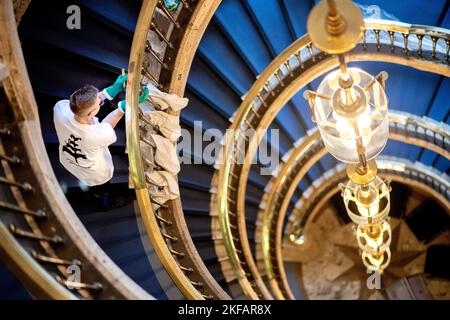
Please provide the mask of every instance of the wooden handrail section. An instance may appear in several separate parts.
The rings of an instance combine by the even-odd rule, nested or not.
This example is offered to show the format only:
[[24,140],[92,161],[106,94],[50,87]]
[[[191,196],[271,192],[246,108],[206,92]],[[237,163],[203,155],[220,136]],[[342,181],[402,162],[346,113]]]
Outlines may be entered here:
[[[25,65],[17,30],[12,0],[0,1],[0,63],[8,68],[9,74],[3,81],[0,94],[2,106],[0,121],[0,127],[5,134],[0,135],[0,153],[8,156],[12,152],[21,161],[19,165],[2,161],[2,171],[5,175],[5,181],[28,181],[34,192],[26,193],[13,185],[9,188],[15,203],[5,204],[0,214],[0,221],[17,221],[17,225],[29,228],[27,232],[38,238],[47,239],[47,234],[56,233],[65,241],[63,245],[56,245],[50,241],[37,241],[33,248],[41,250],[42,254],[52,258],[57,269],[51,269],[51,265],[37,262],[31,255],[31,247],[27,246],[22,237],[11,240],[12,230],[8,231],[2,225],[2,237],[6,240],[0,242],[3,252],[2,256],[6,263],[32,293],[37,298],[70,299],[74,297],[92,299],[154,299],[135,283],[110,259],[89,234],[69,204],[60,187],[51,167],[42,137],[37,107]],[[68,276],[66,267],[58,264],[60,258],[71,261],[75,259],[82,261],[80,290],[76,288],[70,292],[64,284],[56,282],[55,278],[48,276],[56,270],[64,279]],[[91,287],[98,289],[92,290],[82,284],[102,284]],[[36,272],[36,277],[30,277],[30,272]]]

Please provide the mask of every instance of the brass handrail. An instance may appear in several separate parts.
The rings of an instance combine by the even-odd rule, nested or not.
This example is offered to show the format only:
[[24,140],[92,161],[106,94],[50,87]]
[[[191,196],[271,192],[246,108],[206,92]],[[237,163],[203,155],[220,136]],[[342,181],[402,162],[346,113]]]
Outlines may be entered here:
[[9,260],[5,263],[16,270],[14,272],[20,272],[23,274],[19,277],[26,282],[26,286],[29,291],[34,293],[37,297],[48,298],[63,300],[73,300],[78,298],[67,289],[60,285],[54,277],[53,277],[32,258],[31,257],[14,238],[2,223],[0,223],[0,242],[3,244],[0,247],[0,253],[3,258]]
[[201,295],[185,275],[179,267],[176,261],[170,252],[160,231],[152,207],[148,192],[144,173],[144,169],[140,147],[139,112],[139,98],[141,81],[140,77],[148,31],[150,27],[157,0],[144,0],[141,8],[134,35],[130,54],[126,95],[126,120],[127,143],[130,171],[131,178],[135,189],[141,215],[149,237],[153,244],[156,252],[162,263],[176,285],[187,298],[192,299],[203,299]]
[[[394,181],[402,182],[413,187],[418,187],[417,183],[421,184],[419,188],[429,194],[441,204],[450,215],[450,204],[447,200],[447,194],[450,190],[450,180],[444,173],[444,176],[433,168],[425,165],[419,162],[412,162],[408,160],[396,157],[380,156],[377,160],[378,168],[381,176],[386,176],[390,178]],[[341,164],[329,170],[316,180],[317,184],[311,185],[297,201],[291,213],[287,219],[287,223],[284,234],[288,234],[299,228],[303,228],[309,219],[313,219],[317,213],[330,198],[334,194],[339,191],[338,182],[347,180],[345,172],[345,165]],[[431,184],[426,181],[426,177],[430,178]]]
[[[191,239],[184,217],[179,199],[170,201],[161,208],[158,215],[153,211],[152,204],[144,173],[144,165],[140,146],[141,136],[139,126],[139,111],[138,100],[141,81],[141,71],[143,67],[144,55],[148,51],[154,58],[156,54],[151,48],[151,43],[147,41],[147,34],[150,29],[155,31],[170,48],[163,58],[156,57],[156,63],[162,65],[160,75],[156,76],[148,71],[143,72],[143,76],[154,82],[159,87],[168,92],[183,95],[188,72],[197,46],[209,20],[220,2],[201,0],[186,6],[187,1],[177,13],[183,22],[178,23],[177,18],[164,8],[162,1],[150,0],[144,0],[137,24],[130,56],[126,98],[126,122],[127,144],[130,167],[131,180],[135,189],[140,213],[149,237],[157,254],[166,270],[181,292],[189,299],[207,299],[212,298],[229,299],[228,296],[212,277],[201,259]],[[157,5],[172,22],[174,27],[174,32],[180,32],[175,43],[171,43],[171,37],[164,35],[162,31],[157,28],[153,15]],[[159,227],[159,222],[166,225],[164,231]],[[167,58],[168,53],[176,56]]]
[[[0,29],[4,31],[0,33],[0,63],[10,69],[8,74],[3,73],[0,85],[0,94],[2,113],[0,121],[0,145],[2,186],[7,193],[2,193],[2,208],[0,216],[0,224],[3,241],[0,241],[1,258],[35,298],[60,299],[84,298],[91,299],[150,299],[154,298],[135,283],[110,259],[89,234],[71,207],[61,189],[55,176],[46,152],[39,122],[38,110],[29,79],[18,35],[12,1],[0,1]],[[52,274],[56,271],[66,279],[69,275],[66,266],[62,265],[62,261],[75,261],[74,258],[81,260],[84,266],[81,275],[86,283],[76,283],[85,286],[65,287],[64,283],[57,283],[57,276]],[[102,292],[91,290],[90,283],[101,283]],[[47,257],[52,266],[39,260],[39,257]],[[11,227],[9,231],[5,229],[5,223]],[[36,250],[33,260],[31,254],[32,250]],[[17,161],[11,161],[15,155]]]
[[[237,111],[230,129],[235,129],[245,127],[250,123],[256,129],[265,131],[281,108],[300,88],[319,76],[338,66],[337,57],[331,57],[314,48],[306,35],[295,42],[277,57],[272,62],[260,76],[246,95],[244,100]],[[382,41],[377,37],[376,42],[368,43],[364,37],[362,43],[346,56],[348,61],[382,61],[412,66],[418,69],[437,73],[446,76],[450,76],[450,68],[448,68],[449,50],[448,31],[438,28],[415,25],[393,23],[386,21],[372,21],[366,22],[366,33],[370,30],[382,30],[394,35],[398,32],[423,36],[432,37],[433,45],[440,39],[444,40],[446,44],[445,53],[437,52],[435,44],[431,51],[423,49],[420,41],[417,48],[409,46],[406,40],[400,51],[396,42],[387,43]],[[244,211],[245,197],[245,192],[250,161],[253,157],[260,140],[249,141],[253,148],[252,152],[246,152],[246,160],[243,165],[237,166],[232,163],[231,153],[222,155],[222,164],[218,170],[217,201],[220,222],[230,260],[244,292],[250,292],[249,299],[254,297],[249,281],[243,280],[243,270],[236,253],[229,221],[229,191],[230,177],[234,175],[238,176],[237,212],[231,213],[238,216],[239,229],[244,235],[245,225]],[[282,292],[275,284],[272,288],[277,298],[292,297],[292,292]],[[239,141],[240,131],[235,131],[229,141]],[[248,252],[245,256],[248,262],[253,260]],[[245,243],[249,241],[240,236],[240,243]],[[254,113],[260,110],[264,110],[256,118]],[[282,279],[284,283],[286,288],[286,279]],[[253,277],[259,276],[256,272]],[[280,79],[280,74],[285,77]]]
[[[172,75],[170,78],[170,83],[166,84],[168,92],[183,96],[185,89],[189,72],[200,41],[209,23],[220,4],[222,0],[201,0],[196,2],[194,8],[187,8],[192,12],[188,25],[178,46],[178,53],[174,60],[172,68]],[[197,253],[194,263],[197,272],[202,274],[201,282],[204,282],[204,287],[208,287],[218,299],[230,299],[229,295],[225,292],[209,272]],[[187,230],[187,227],[182,208],[180,199],[176,199],[172,209],[174,219],[181,230]],[[183,242],[187,248],[195,248],[192,240],[188,232],[182,232]],[[218,255],[218,259],[223,258]]]
[[[297,201],[294,208],[287,219],[287,224],[284,230],[282,247],[284,260],[286,256],[285,248],[291,253],[289,258],[285,261],[299,261],[303,262],[308,260],[310,249],[314,244],[314,234],[311,234],[310,225],[314,223],[324,211],[323,210],[328,204],[329,200],[340,191],[338,184],[343,183],[348,179],[345,172],[345,164],[339,163],[337,166],[324,172],[319,178],[315,179],[314,183],[307,189]],[[380,156],[377,161],[380,176],[388,179],[411,187],[416,191],[437,201],[447,212],[450,216],[450,181],[449,177],[435,169],[418,162],[412,162],[403,158],[387,156]],[[291,234],[304,237],[305,243],[299,246],[292,243],[290,237]],[[304,291],[301,293],[308,299],[308,294]],[[294,256],[296,250],[299,254],[296,259]],[[299,286],[304,290],[304,286]]]
[[[296,187],[306,173],[322,156],[326,154],[326,150],[320,139],[320,134],[318,130],[314,130],[303,142],[289,151],[289,158],[281,166],[276,177],[269,182],[271,192],[264,199],[267,204],[262,214],[263,218],[261,237],[262,246],[261,250],[263,256],[265,271],[276,278],[273,266],[276,262],[278,271],[277,275],[285,273],[282,261],[281,247],[282,237],[282,227],[289,202],[294,192]],[[416,134],[412,135],[408,130],[410,126],[406,125],[403,131],[396,131],[391,129],[389,135],[391,139],[423,147],[437,152],[448,159],[450,154],[443,144],[444,136],[448,135],[447,127],[444,123],[438,124],[437,122],[427,118],[419,119],[421,118],[405,113],[397,113],[390,110],[389,117],[390,126],[395,128],[399,124],[404,125],[410,123],[420,124],[420,126],[432,130],[434,129],[433,136],[437,134],[443,135],[442,142],[434,141],[428,141],[425,135],[420,136]],[[276,218],[276,224],[272,223]],[[417,136],[412,139],[411,136]],[[280,286],[284,284],[279,283]]]

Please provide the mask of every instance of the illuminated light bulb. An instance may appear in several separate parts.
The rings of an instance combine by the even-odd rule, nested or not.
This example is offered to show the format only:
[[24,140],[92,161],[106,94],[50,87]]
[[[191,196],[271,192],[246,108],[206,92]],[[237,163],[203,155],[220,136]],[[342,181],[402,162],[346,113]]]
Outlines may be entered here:
[[296,236],[292,234],[291,233],[289,237],[292,242],[297,245],[302,245],[306,242],[305,241],[304,235]]
[[383,239],[379,237],[375,239],[369,238],[367,242],[367,246],[368,246],[375,250],[379,250],[377,249],[382,245],[383,241]]
[[375,216],[379,211],[379,202],[378,197],[374,202],[368,206],[365,206],[361,204],[358,204],[358,210],[362,216],[369,217]]
[[369,254],[365,252],[362,253],[362,260],[367,269],[371,271],[376,271],[382,274],[385,269],[386,269],[390,262],[391,258],[391,253],[389,248],[388,248],[382,253],[380,253],[375,255]]
[[379,229],[377,228],[375,235],[375,237],[372,237],[372,235],[367,233],[364,235],[366,235],[365,239],[366,241],[366,245],[372,249],[377,250],[377,252],[383,242],[383,235]]
[[362,113],[361,115],[356,118],[356,123],[359,129],[359,131],[363,136],[366,135],[370,134],[371,128],[371,121],[372,121],[369,114],[369,111]]
[[383,221],[380,225],[365,227],[358,226],[356,234],[358,244],[360,249],[364,252],[369,253],[374,255],[378,254],[387,250],[390,245],[391,241],[391,227],[387,221]]
[[350,180],[344,188],[342,194],[347,213],[353,222],[361,226],[373,225],[382,223],[388,216],[390,208],[390,202],[389,187],[382,179],[377,176],[373,181],[363,188],[362,186],[357,184]]
[[[381,152],[387,142],[389,133],[387,106],[387,98],[384,90],[380,83],[372,76],[363,70],[356,68],[347,68],[348,76],[342,74],[339,70],[329,73],[320,84],[314,97],[314,118],[317,124],[323,141],[328,152],[339,160],[348,163],[359,163],[356,139],[360,138],[365,148],[365,153],[367,160],[371,160]],[[347,80],[346,87],[341,87]],[[354,81],[347,81],[350,77]],[[358,133],[355,132],[356,125]]]
[[336,120],[336,128],[343,143],[349,147],[349,148],[353,148],[355,144],[358,137],[361,137],[363,142],[363,146],[367,146],[370,141],[371,123],[371,119],[369,115],[369,107],[366,108],[368,109],[358,116],[355,121],[359,134],[358,135],[353,124],[353,121],[340,116],[333,112],[333,116]]
[[305,236],[302,228],[300,228],[296,230],[289,234],[289,238],[291,242],[297,245],[303,245],[305,242]]
[[384,260],[384,255],[375,256],[373,255],[369,255],[367,256],[369,261],[374,267],[379,268],[382,264]]

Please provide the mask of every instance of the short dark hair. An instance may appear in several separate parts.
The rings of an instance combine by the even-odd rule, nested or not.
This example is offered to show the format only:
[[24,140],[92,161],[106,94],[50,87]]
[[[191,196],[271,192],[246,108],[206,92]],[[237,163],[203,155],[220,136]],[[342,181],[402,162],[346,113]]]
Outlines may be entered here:
[[81,88],[75,91],[70,97],[70,107],[73,113],[77,115],[83,115],[84,111],[92,106],[96,101],[99,90],[95,87],[91,85],[86,85]]

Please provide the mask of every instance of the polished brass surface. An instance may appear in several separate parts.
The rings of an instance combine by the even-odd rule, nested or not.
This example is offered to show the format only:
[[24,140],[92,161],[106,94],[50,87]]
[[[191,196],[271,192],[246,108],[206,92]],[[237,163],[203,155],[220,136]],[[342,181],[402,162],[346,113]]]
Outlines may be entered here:
[[345,20],[337,9],[335,0],[327,0],[328,8],[327,19],[326,24],[326,28],[328,32],[331,36],[338,36],[342,34],[345,30],[347,26],[347,24]]
[[160,260],[177,286],[186,297],[192,299],[202,299],[201,294],[197,292],[196,288],[191,285],[188,279],[181,270],[172,255],[167,245],[159,228],[148,194],[140,148],[139,113],[139,107],[138,102],[140,91],[140,78],[147,35],[156,5],[156,0],[145,0],[142,5],[131,47],[126,95],[126,120],[127,144],[130,166],[130,174],[135,190],[140,213],[150,239]]
[[342,74],[346,74],[347,72],[347,67],[344,54],[338,54],[339,64]]
[[[289,196],[294,192],[293,185],[297,186],[300,181],[299,176],[305,175],[315,162],[326,154],[326,149],[322,148],[319,152],[312,155],[306,162],[302,162],[300,169],[300,174],[296,175],[292,172],[296,167],[292,165],[297,159],[304,157],[305,153],[298,153],[285,164],[278,173],[278,177],[284,177],[276,180],[271,186],[271,192],[267,200],[267,205],[263,215],[263,222],[261,240],[262,254],[264,258],[264,267],[270,281],[272,290],[275,292],[275,296],[279,299],[285,298],[281,288],[284,285],[284,290],[288,292],[288,298],[293,299],[294,295],[290,291],[287,279],[284,282],[276,281],[278,273],[274,272],[274,260],[281,259],[281,239],[274,238],[272,223],[276,221],[280,211],[283,212],[287,209],[287,203],[282,201],[286,198],[279,197],[283,194],[279,192],[282,184],[286,183],[290,187],[286,194]],[[306,138],[302,145],[307,148],[316,144],[317,137],[313,135]],[[281,207],[278,205],[282,202]],[[280,264],[277,264],[278,269]]]
[[212,0],[208,1],[200,1],[197,5],[196,12],[193,12],[188,26],[185,31],[184,36],[178,46],[178,50],[179,54],[176,55],[172,71],[172,75],[170,79],[170,83],[168,86],[170,92],[180,95],[184,94],[186,83],[192,63],[201,39],[208,25],[221,2],[221,0]]
[[168,249],[168,247],[158,226],[155,215],[153,212],[147,188],[142,188],[140,189],[136,189],[136,195],[141,216],[149,237],[158,256],[161,262],[177,286],[185,295],[188,299],[203,299],[201,295],[197,290],[190,282],[189,280],[180,268],[176,260]]
[[130,174],[133,185],[136,190],[146,188],[146,183],[143,163],[141,158],[139,124],[139,119],[138,104],[140,91],[141,75],[141,71],[144,58],[144,53],[149,27],[157,2],[156,0],[143,1],[136,27],[131,48],[128,73],[126,96],[126,111],[125,115],[126,127],[126,141],[128,152]]
[[339,115],[343,117],[349,118],[356,117],[364,111],[367,105],[367,98],[366,94],[360,86],[354,86],[352,90],[356,91],[356,97],[353,101],[349,98],[349,103],[344,103],[341,98],[340,91],[345,91],[346,96],[351,97],[350,90],[346,88],[341,88],[334,94],[332,98],[334,107],[334,111]]
[[[320,150],[322,155],[326,154],[325,148],[319,149],[313,153],[307,150],[312,146],[306,139],[304,143],[295,148],[290,154],[289,158],[277,176],[271,184],[271,190],[266,200],[266,207],[265,212],[272,210],[279,217],[275,225],[273,222],[274,217],[269,215],[272,219],[263,221],[262,231],[264,237],[264,227],[268,226],[267,234],[276,233],[274,245],[269,243],[265,246],[274,248],[280,253],[277,255],[264,255],[264,248],[262,251],[266,268],[273,267],[274,263],[278,263],[278,272],[285,272],[280,266],[280,261],[282,261],[281,251],[282,239],[282,227],[288,204],[296,187],[309,168],[321,157],[317,158],[312,162],[300,162],[301,154],[308,154],[313,158]],[[390,138],[392,139],[404,142],[408,141],[405,135],[390,132]],[[434,128],[438,127],[432,121],[425,119],[423,125],[425,127]],[[431,149],[432,143],[427,143],[422,139],[421,143],[414,142],[415,145],[419,145],[425,148]],[[391,112],[389,118],[391,122],[400,121],[399,115]],[[434,148],[435,150],[439,149],[439,154],[450,158],[450,154],[443,148]],[[272,203],[278,203],[277,199],[281,199],[281,204],[274,208],[267,207]],[[287,181],[286,177],[296,176],[288,181],[287,187],[280,187]],[[319,138],[319,132],[316,130],[311,136]],[[264,241],[270,242],[270,238],[268,236]],[[301,163],[301,167],[297,165],[298,170],[295,168],[297,163]],[[280,190],[287,190],[281,194]],[[403,118],[408,116],[403,113]],[[291,167],[294,171],[290,171]]]
[[368,184],[374,180],[377,174],[377,166],[375,160],[372,160],[367,162],[367,167],[364,173],[359,170],[359,164],[348,164],[346,170],[348,178],[355,183],[360,185],[364,185]]
[[[250,151],[245,154],[244,165],[234,166],[231,158],[231,154],[223,154],[224,160],[223,164],[218,172],[217,182],[218,188],[217,201],[220,225],[222,230],[227,251],[236,276],[244,292],[248,298],[253,299],[258,296],[247,277],[236,251],[238,245],[245,256],[245,264],[253,267],[249,270],[253,279],[257,280],[261,279],[250,251],[242,248],[243,243],[248,247],[248,239],[246,236],[245,215],[241,214],[243,212],[246,184],[246,179],[242,179],[241,174],[248,174],[249,166],[254,153]],[[241,106],[237,111],[230,129],[234,134],[229,141],[237,141],[239,133],[238,129],[244,123],[247,117],[252,117],[255,113],[253,107],[255,98],[260,100],[262,105],[258,110],[265,109],[269,105],[265,102],[266,94],[259,91],[264,91],[269,76],[275,74],[280,64],[287,61],[293,52],[298,52],[293,50],[293,45],[292,45],[272,62],[261,76],[257,79],[252,88],[247,94]],[[228,208],[228,194],[226,189],[230,183],[231,177],[239,177],[237,188],[241,191],[237,194],[238,214],[239,242],[233,242],[231,229],[228,214],[232,215]],[[268,123],[272,120],[273,113],[267,112],[267,114],[256,116],[256,119],[261,122]],[[310,39],[306,36],[299,39],[296,45],[300,44],[300,47],[307,48]],[[259,142],[255,137],[249,142],[249,146],[254,152]],[[257,288],[261,291],[267,290],[263,284],[256,280]],[[239,173],[233,173],[233,169],[237,169]],[[290,88],[287,84],[285,88]]]
[[[166,85],[168,92],[176,94],[180,96],[184,96],[185,88],[189,72],[200,41],[214,13],[220,4],[222,0],[202,0],[185,7],[185,14],[189,16],[189,23],[186,24],[183,30],[183,35],[177,45],[178,49],[175,58],[169,57],[172,63],[171,68],[172,72],[169,77],[162,74],[162,80],[166,81]],[[216,281],[210,273],[203,262],[196,249],[189,232],[184,216],[180,199],[176,199],[170,207],[172,210],[170,213],[173,219],[177,221],[177,225],[179,229],[178,233],[181,237],[187,254],[192,258],[192,262],[196,275],[190,275],[193,280],[195,276],[196,281],[204,283],[203,290],[206,289],[212,293],[203,295],[204,298],[208,299],[212,296],[218,299],[231,299],[228,295]],[[175,248],[180,251],[182,246]]]
[[[309,38],[305,37],[299,39],[274,60],[260,76],[246,95],[244,100],[235,115],[231,128],[237,128],[247,122],[249,118],[255,128],[265,131],[272,120],[284,104],[302,87],[315,78],[330,71],[338,65],[338,59],[320,53],[311,54]],[[446,56],[436,55],[437,59],[432,59],[431,53],[425,52],[420,55],[416,54],[415,48],[410,46],[396,50],[391,50],[390,43],[380,42],[380,38],[377,38],[377,46],[373,46],[364,36],[362,42],[346,55],[348,61],[386,61],[414,67],[418,69],[437,73],[446,76],[450,76],[450,70],[447,65]],[[243,213],[246,184],[249,168],[247,164],[235,167],[228,160],[219,169],[217,182],[218,196],[214,200],[218,202],[219,219],[226,219],[225,216],[237,216],[239,221],[243,221],[245,216]],[[370,32],[375,28],[389,32],[404,32],[409,35],[414,33],[419,29],[424,33],[437,35],[441,38],[448,39],[448,32],[442,29],[424,26],[416,26],[404,24],[392,23],[388,21],[368,21],[365,27],[365,32]],[[277,94],[265,94],[266,83],[277,73],[281,67],[287,64],[290,59],[295,59],[299,63],[297,68],[290,68],[289,73],[292,78],[283,78],[284,86],[272,87],[271,91]],[[226,205],[229,197],[228,192],[221,190],[229,187],[229,177],[236,177],[231,184],[239,190],[237,197],[238,211],[234,212],[230,211]],[[225,227],[223,231],[231,235],[224,234],[224,238],[228,237],[232,240],[232,231],[225,222],[221,224]],[[310,59],[301,58],[300,50],[307,50],[310,55]],[[253,116],[254,104],[260,105],[258,116]],[[239,275],[241,267],[239,263],[235,266],[235,273]],[[228,249],[228,254],[236,254],[232,252],[235,248],[230,245]],[[252,159],[255,153],[247,152],[247,159]],[[416,139],[417,143],[426,145],[426,142]],[[408,142],[416,138],[407,137]],[[237,134],[231,141],[237,140]],[[254,145],[259,143],[255,142],[249,143]],[[240,238],[241,242],[248,240]],[[283,283],[283,273],[280,277]],[[278,269],[285,268],[279,265]]]
[[[317,242],[318,229],[316,227],[329,205],[329,199],[339,191],[335,182],[346,181],[345,165],[339,164],[334,168],[330,169],[317,179],[315,183],[309,187],[295,205],[294,209],[287,220],[286,233],[294,232],[300,228],[304,231],[306,242],[299,246],[294,246],[289,244],[289,240],[285,237],[283,243],[284,247],[283,252],[285,261],[297,262],[304,263],[308,263],[311,259],[315,259],[319,253],[313,242]],[[443,175],[434,168],[425,166],[417,162],[413,163],[408,160],[400,158],[382,156],[378,160],[380,173],[380,177],[389,179],[407,185],[413,190],[428,198],[428,197],[438,201],[441,206],[450,214],[450,203],[448,200],[448,194],[450,186],[450,181],[448,176]],[[308,292],[301,281],[299,284],[301,288],[303,297],[309,299]],[[360,277],[363,288],[365,279],[363,269],[361,269]],[[355,259],[359,260],[356,249]],[[351,297],[345,296],[341,298],[347,299]],[[397,265],[396,270],[400,270]],[[419,272],[413,268],[414,272]]]
[[364,25],[362,14],[358,7],[349,0],[335,0],[335,8],[334,12],[330,12],[329,2],[323,0],[315,5],[308,16],[307,25],[307,30],[313,44],[321,50],[330,54],[342,54],[354,48],[358,43],[361,37]]
[[364,88],[366,91],[372,87],[376,82],[377,81],[379,82],[385,91],[386,91],[386,87],[385,85],[388,78],[388,76],[387,72],[383,71],[382,71],[372,79],[372,81],[367,84]]
[[[11,0],[0,1],[0,64],[6,66],[9,71],[0,88],[0,127],[0,154],[12,151],[21,160],[19,166],[14,162],[1,161],[2,182],[0,195],[2,202],[6,204],[0,214],[0,227],[5,230],[3,239],[0,243],[1,259],[31,293],[35,298],[56,299],[72,299],[76,298],[93,299],[149,299],[153,298],[137,285],[115,265],[92,238],[70,206],[55,177],[42,138],[37,107],[26,68],[17,31],[17,27]],[[83,279],[89,282],[101,282],[104,289],[95,295],[87,288],[70,292],[57,282],[53,275],[56,271],[65,278],[67,274],[67,267],[62,265],[51,266],[31,256],[31,249],[51,259],[71,260],[74,256],[83,262],[89,272],[82,273]],[[9,231],[5,228],[4,223],[11,226]],[[50,236],[57,233],[61,238]],[[62,244],[61,239],[67,240]],[[7,193],[11,195],[4,198]]]
[[361,188],[356,191],[356,198],[358,201],[359,202],[364,205],[370,205],[377,197],[377,191],[374,187],[370,186],[367,186],[367,190],[363,191],[365,192],[361,191],[364,190]]
[[2,259],[14,274],[18,275],[24,285],[34,297],[50,299],[68,300],[77,299],[77,297],[69,291],[61,286],[55,279],[30,256],[14,238],[2,223],[0,223],[0,243],[2,244],[0,247],[0,253]]
[[18,236],[24,237],[26,238],[50,242],[59,245],[64,243],[63,239],[58,235],[49,236],[43,235],[38,235],[28,231],[22,229],[18,227],[13,224],[10,224],[10,228],[11,232]]
[[[139,210],[149,237],[159,257],[171,278],[184,295],[189,299],[207,299],[211,298],[230,299],[226,293],[212,277],[199,255],[194,245],[184,218],[180,200],[169,201],[154,213],[144,173],[144,163],[150,163],[147,159],[142,158],[140,147],[140,141],[150,143],[141,137],[139,130],[139,114],[138,99],[141,80],[141,74],[148,78],[165,91],[182,96],[184,92],[185,81],[188,77],[180,76],[174,77],[174,73],[188,72],[197,46],[209,20],[220,1],[198,1],[192,4],[188,9],[184,6],[173,15],[164,8],[161,1],[148,0],[143,2],[134,37],[130,57],[127,93],[126,120],[127,144],[132,182],[136,192]],[[175,27],[172,31],[164,35],[165,42],[173,49],[166,51],[164,55],[156,55],[147,39],[147,34],[150,29],[156,30],[161,35],[164,31],[155,24],[155,8],[157,4],[162,11]],[[158,76],[143,68],[144,56],[145,52],[150,53],[155,62],[162,67]],[[166,226],[160,228],[159,222]],[[176,260],[183,258],[182,263]],[[202,282],[202,286],[194,285]]]
[[[393,157],[385,157],[381,156],[378,162],[381,177],[390,179],[393,181],[402,183],[420,191],[434,199],[450,214],[450,204],[446,199],[446,193],[450,188],[450,182],[432,168],[421,164],[410,162],[409,160]],[[340,190],[335,181],[346,181],[345,166],[337,166],[325,174],[319,179],[321,183],[315,186],[310,187],[311,192],[307,192],[308,196],[300,198],[288,218],[287,231],[292,232],[300,226],[305,226],[308,220],[315,220],[320,213],[320,209],[329,201],[331,197]],[[425,179],[418,178],[423,176]]]

